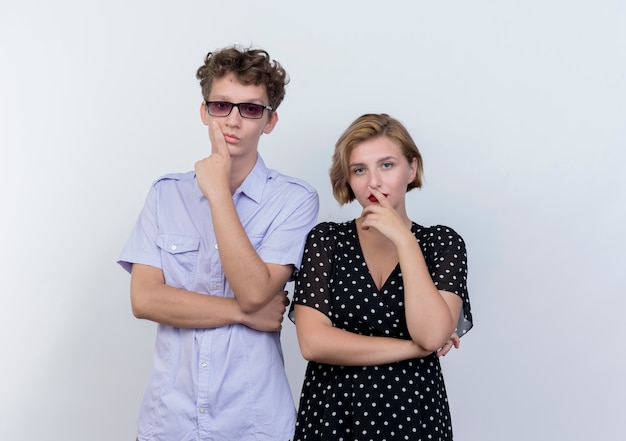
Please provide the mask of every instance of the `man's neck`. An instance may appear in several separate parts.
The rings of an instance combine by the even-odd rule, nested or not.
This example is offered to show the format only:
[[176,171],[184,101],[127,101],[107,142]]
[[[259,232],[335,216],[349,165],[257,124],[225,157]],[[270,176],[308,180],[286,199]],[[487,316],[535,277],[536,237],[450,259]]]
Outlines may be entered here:
[[256,154],[243,157],[236,157],[232,159],[231,167],[230,180],[229,186],[232,194],[237,190],[250,173],[256,164],[258,153],[254,152]]

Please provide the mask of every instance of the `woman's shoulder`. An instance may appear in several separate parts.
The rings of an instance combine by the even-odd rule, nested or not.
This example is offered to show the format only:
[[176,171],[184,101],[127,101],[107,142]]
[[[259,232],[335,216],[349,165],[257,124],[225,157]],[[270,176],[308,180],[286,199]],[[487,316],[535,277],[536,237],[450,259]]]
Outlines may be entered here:
[[415,236],[420,240],[425,241],[434,245],[438,244],[443,246],[446,245],[460,244],[464,243],[462,236],[451,227],[444,225],[423,226],[413,222],[413,231]]
[[339,237],[354,234],[355,223],[353,219],[349,221],[341,222],[325,221],[321,222],[312,228],[309,234],[309,238],[318,238],[331,239],[333,240]]
[[353,229],[355,224],[353,219],[349,221],[342,222],[326,221],[320,222],[311,229],[313,230],[323,232],[340,232]]

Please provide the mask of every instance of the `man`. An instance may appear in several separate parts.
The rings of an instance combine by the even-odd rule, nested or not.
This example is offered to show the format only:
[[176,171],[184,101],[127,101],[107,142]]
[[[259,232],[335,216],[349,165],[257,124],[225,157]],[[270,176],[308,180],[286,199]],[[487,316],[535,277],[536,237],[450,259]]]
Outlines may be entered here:
[[166,175],[153,183],[138,221],[119,258],[119,263],[131,273],[131,300],[134,316],[158,322],[154,366],[141,407],[138,422],[138,439],[144,441],[238,440],[287,440],[292,437],[295,423],[295,408],[284,368],[279,332],[288,301],[283,287],[299,267],[306,235],[316,221],[319,208],[317,192],[306,183],[267,168],[257,151],[260,135],[271,133],[278,121],[276,110],[283,99],[288,78],[284,69],[263,50],[231,47],[208,54],[197,72],[204,100],[200,107],[201,120],[209,129],[211,155],[195,163],[195,172]]

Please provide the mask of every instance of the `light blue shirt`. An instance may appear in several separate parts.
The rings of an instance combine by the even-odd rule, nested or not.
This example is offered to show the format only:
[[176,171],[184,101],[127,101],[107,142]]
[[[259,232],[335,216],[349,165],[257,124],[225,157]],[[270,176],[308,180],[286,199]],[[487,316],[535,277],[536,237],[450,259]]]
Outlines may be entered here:
[[[144,395],[138,420],[138,436],[141,441],[241,441],[256,440],[286,441],[294,435],[295,409],[285,370],[279,332],[260,332],[242,325],[232,325],[211,329],[184,329],[158,324],[153,370]],[[227,297],[235,297],[223,272],[213,231],[210,206],[198,187],[194,172],[165,175],[153,184],[137,222],[117,262],[129,272],[134,262],[162,268],[167,285],[192,291]],[[310,185],[267,168],[259,155],[256,165],[233,197],[240,220],[259,256],[265,262],[299,267],[307,234],[316,222],[319,208],[318,194]]]

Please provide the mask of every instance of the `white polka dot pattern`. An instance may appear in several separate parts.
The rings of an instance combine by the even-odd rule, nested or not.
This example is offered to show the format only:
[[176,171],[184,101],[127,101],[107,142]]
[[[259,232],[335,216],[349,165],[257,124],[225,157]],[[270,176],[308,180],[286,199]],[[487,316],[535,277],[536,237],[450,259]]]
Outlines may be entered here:
[[[311,362],[307,366],[298,413],[295,441],[362,440],[452,440],[452,430],[446,392],[438,358],[432,354],[427,357],[378,366],[345,367]],[[301,267],[296,280],[292,305],[297,304],[312,307],[327,315],[335,326],[362,335],[410,338],[404,314],[402,275],[398,264],[379,291],[371,278],[361,251],[354,220],[344,223],[321,223],[312,230],[308,238]],[[443,226],[425,228],[413,223],[412,230],[421,247],[434,283],[440,289],[455,293],[463,299],[463,307],[457,331],[461,336],[473,326],[466,285],[467,269],[465,245],[461,237],[451,229]]]

